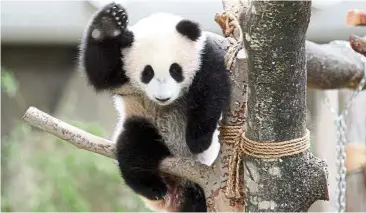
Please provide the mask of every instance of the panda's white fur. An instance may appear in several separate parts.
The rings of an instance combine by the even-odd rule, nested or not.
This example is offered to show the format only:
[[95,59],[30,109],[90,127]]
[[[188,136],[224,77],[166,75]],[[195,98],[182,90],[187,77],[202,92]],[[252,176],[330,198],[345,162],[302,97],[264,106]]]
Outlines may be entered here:
[[[207,165],[211,165],[214,161],[219,153],[220,145],[218,141],[218,130],[214,133],[210,148],[196,156],[192,155],[185,142],[185,133],[186,119],[184,111],[185,101],[183,98],[171,106],[164,106],[170,104],[182,95],[190,85],[201,63],[201,55],[206,39],[206,34],[203,32],[200,38],[195,42],[193,42],[176,31],[175,27],[183,18],[175,15],[164,13],[157,13],[144,18],[129,28],[134,34],[134,41],[131,47],[123,49],[126,74],[130,79],[129,87],[125,85],[118,89],[118,94],[125,96],[124,99],[119,96],[114,96],[115,107],[120,115],[128,116],[139,115],[145,116],[152,120],[174,155],[179,156],[189,157]],[[182,66],[185,78],[180,84],[174,81],[169,73],[169,66],[175,62]],[[141,72],[147,64],[152,66],[155,72],[155,76],[147,85],[141,82]],[[122,124],[125,118],[121,117],[114,134],[113,139],[115,141],[122,130]],[[162,103],[155,100],[153,96],[170,97],[169,101]]]

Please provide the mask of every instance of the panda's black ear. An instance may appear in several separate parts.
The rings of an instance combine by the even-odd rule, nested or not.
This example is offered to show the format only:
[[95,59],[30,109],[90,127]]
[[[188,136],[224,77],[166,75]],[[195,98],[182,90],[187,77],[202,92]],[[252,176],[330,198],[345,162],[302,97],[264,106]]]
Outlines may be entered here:
[[176,26],[177,31],[183,35],[186,36],[193,41],[196,41],[201,35],[201,30],[199,24],[191,21],[189,20],[181,20]]

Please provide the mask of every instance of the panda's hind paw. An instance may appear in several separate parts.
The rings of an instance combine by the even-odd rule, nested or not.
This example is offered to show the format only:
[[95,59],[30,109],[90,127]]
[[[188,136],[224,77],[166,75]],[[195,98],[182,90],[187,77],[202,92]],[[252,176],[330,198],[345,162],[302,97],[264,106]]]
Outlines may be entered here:
[[166,187],[159,187],[157,188],[146,188],[145,190],[141,191],[142,193],[140,194],[150,200],[158,200],[165,199],[167,195],[167,191]]
[[103,40],[107,38],[115,38],[121,34],[126,28],[128,23],[128,17],[125,9],[119,4],[112,3],[105,6],[95,17],[92,24],[90,31],[91,37],[97,40]]
[[167,196],[167,187],[160,177],[153,175],[149,174],[145,174],[146,176],[139,178],[139,175],[133,174],[135,175],[133,179],[134,180],[130,179],[129,175],[125,175],[124,177],[126,182],[136,193],[141,195],[150,200],[158,200],[165,199],[165,196]]

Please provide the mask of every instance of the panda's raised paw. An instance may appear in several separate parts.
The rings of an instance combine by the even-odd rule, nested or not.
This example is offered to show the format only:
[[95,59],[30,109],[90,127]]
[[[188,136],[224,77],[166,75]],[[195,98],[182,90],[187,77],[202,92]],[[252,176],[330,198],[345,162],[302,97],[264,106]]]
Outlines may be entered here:
[[115,22],[117,26],[122,29],[125,29],[128,23],[128,17],[126,11],[122,6],[118,4],[113,3],[106,6],[106,8],[102,11],[105,11],[105,13],[111,15],[112,18]]
[[107,38],[115,38],[121,34],[126,28],[128,23],[128,17],[125,9],[121,5],[114,3],[110,3],[98,12],[95,17],[90,28],[90,34],[93,39],[98,40],[103,40]]

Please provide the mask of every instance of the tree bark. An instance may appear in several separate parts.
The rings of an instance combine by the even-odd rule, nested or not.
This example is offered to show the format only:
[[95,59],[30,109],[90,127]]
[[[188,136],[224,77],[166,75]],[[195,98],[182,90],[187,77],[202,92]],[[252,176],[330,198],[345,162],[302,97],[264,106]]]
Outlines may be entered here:
[[362,55],[354,51],[351,47],[348,41],[336,41],[320,45],[310,41],[306,41],[307,74],[307,84],[310,88],[323,89],[337,89],[344,88],[355,89],[365,74],[366,64],[362,59]]
[[[248,13],[241,15],[241,26],[245,35],[244,43],[248,56],[249,73],[248,80],[249,91],[246,130],[246,135],[249,139],[260,142],[285,141],[305,136],[306,128],[306,72],[305,37],[310,17],[311,7],[311,1],[252,1]],[[245,179],[246,211],[271,211],[275,212],[284,211],[307,211],[311,204],[319,199],[328,200],[326,164],[322,161],[316,158],[309,151],[298,155],[278,159],[268,160],[245,156]]]

